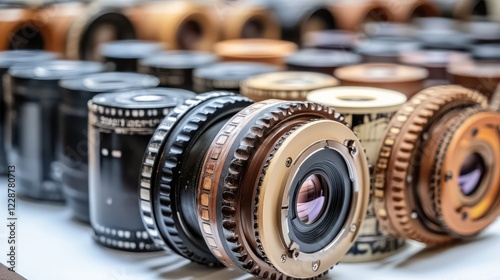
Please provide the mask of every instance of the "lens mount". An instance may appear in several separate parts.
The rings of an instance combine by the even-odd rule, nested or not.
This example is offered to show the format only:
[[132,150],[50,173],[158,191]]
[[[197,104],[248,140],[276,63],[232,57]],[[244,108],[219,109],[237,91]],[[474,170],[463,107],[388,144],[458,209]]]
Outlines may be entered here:
[[[351,246],[366,211],[368,200],[369,177],[366,157],[354,133],[344,124],[342,116],[329,108],[315,103],[266,100],[252,105],[238,113],[222,127],[205,156],[198,191],[198,204],[199,224],[210,250],[225,265],[242,269],[258,277],[276,279],[282,277],[313,278],[327,272],[329,268],[336,264]],[[325,211],[321,218],[328,221],[319,224],[330,230],[320,229],[323,248],[315,248],[312,244],[309,249],[289,248],[292,243],[285,244],[283,239],[298,240],[288,234],[289,209],[283,210],[282,205],[289,205],[294,198],[301,180],[311,174],[322,173],[328,182],[328,173],[322,172],[315,159],[308,160],[309,157],[336,155],[340,162],[326,164],[331,170],[335,164],[344,166],[338,173],[344,174],[342,188],[345,194],[331,201],[342,201],[340,214],[332,214]],[[338,193],[340,187],[329,181],[328,192],[329,197]],[[304,172],[299,170],[303,163],[310,164],[310,170]],[[334,207],[328,200],[326,210]],[[294,249],[298,252],[296,257],[291,256]],[[329,235],[331,228],[335,235]],[[293,167],[296,172],[291,174]]]
[[429,145],[437,144],[428,140],[433,131],[441,131],[437,127],[440,120],[448,123],[439,127],[450,127],[450,117],[466,108],[478,106],[486,108],[487,104],[485,98],[477,92],[458,86],[435,86],[422,91],[416,95],[401,108],[390,121],[388,127],[374,172],[374,204],[377,216],[383,228],[390,234],[423,242],[431,246],[449,242],[453,239],[436,218],[436,213],[432,206],[432,198],[430,194],[429,182],[430,176],[420,176],[429,166],[424,164],[429,157],[436,157]]
[[500,214],[500,145],[500,136],[499,132],[500,124],[500,114],[493,112],[489,112],[476,108],[461,113],[452,126],[444,133],[442,143],[436,154],[434,171],[431,183],[431,192],[434,196],[433,203],[440,221],[453,237],[462,238],[470,237],[477,234],[494,221]]
[[226,92],[213,92],[205,94],[201,94],[179,106],[165,118],[158,127],[149,144],[144,157],[140,181],[140,190],[142,218],[147,230],[156,244],[195,262],[212,266],[218,264],[217,260],[210,252],[202,237],[197,223],[196,204],[196,186],[202,157],[215,134],[223,123],[238,111],[252,103],[249,99]]

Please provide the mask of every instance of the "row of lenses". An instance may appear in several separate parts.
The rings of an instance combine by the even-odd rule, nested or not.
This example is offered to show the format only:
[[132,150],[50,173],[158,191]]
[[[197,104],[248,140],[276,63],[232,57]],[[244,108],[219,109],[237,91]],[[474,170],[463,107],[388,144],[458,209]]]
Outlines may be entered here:
[[[498,217],[500,195],[497,162],[500,153],[498,142],[499,113],[489,110],[486,98],[479,93],[457,86],[431,87],[417,94],[407,102],[404,94],[383,89],[326,86],[322,89],[308,92],[305,97],[313,102],[264,99],[256,103],[245,97],[222,92],[197,95],[181,89],[147,89],[159,85],[158,78],[140,74],[111,72],[96,74],[105,68],[99,63],[54,60],[33,65],[17,64],[9,69],[5,87],[9,101],[7,139],[11,160],[19,169],[20,194],[35,199],[62,200],[63,194],[80,219],[90,219],[96,241],[108,247],[132,251],[153,251],[164,248],[196,262],[213,266],[222,264],[241,269],[262,278],[309,278],[321,275],[343,258],[347,251],[354,255],[361,254],[364,242],[375,253],[380,240],[356,238],[368,223],[380,223],[391,248],[397,250],[403,246],[401,237],[436,245],[476,235]],[[52,54],[33,52],[41,60],[54,58]],[[368,204],[371,186],[374,194],[372,205]],[[126,92],[105,93],[122,89]],[[290,83],[301,79],[289,78]]]
[[133,5],[122,3],[94,3],[86,5],[78,2],[50,3],[36,7],[8,4],[0,6],[0,50],[13,49],[43,49],[60,53],[69,59],[95,60],[99,58],[96,47],[101,43],[114,40],[136,39],[162,42],[172,49],[199,50],[211,50],[213,45],[221,39],[226,40],[242,38],[251,38],[284,39],[300,44],[307,42],[307,32],[329,29],[340,29],[358,31],[364,24],[372,22],[410,22],[413,18],[439,16],[444,14],[459,19],[468,19],[472,15],[486,17],[495,11],[495,5],[485,1],[449,1],[445,5],[442,1],[420,0],[411,0],[400,3],[396,1],[364,0],[353,3],[346,1],[337,1],[331,4],[316,0],[289,3],[285,1],[269,1],[229,2],[209,4],[198,1],[151,1]]

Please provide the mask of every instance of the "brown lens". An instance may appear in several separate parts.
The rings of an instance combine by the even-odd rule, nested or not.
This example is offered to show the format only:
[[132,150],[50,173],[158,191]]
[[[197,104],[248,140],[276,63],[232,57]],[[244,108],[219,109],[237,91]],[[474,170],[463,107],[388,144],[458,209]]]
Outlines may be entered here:
[[214,45],[214,52],[224,61],[236,61],[257,62],[273,64],[283,68],[284,66],[284,58],[296,51],[297,47],[294,43],[279,40],[263,39],[241,39],[237,40],[229,40],[220,42]]
[[421,91],[402,107],[390,121],[374,172],[375,176],[375,209],[380,222],[386,231],[394,235],[412,239],[432,245],[437,245],[459,238],[469,237],[476,234],[492,223],[500,211],[500,168],[497,162],[500,156],[498,128],[500,124],[500,114],[487,111],[486,99],[477,92],[457,86],[437,86]]
[[423,84],[428,75],[428,71],[422,68],[406,66],[388,63],[365,63],[367,64],[356,65],[339,68],[334,72],[334,76],[339,79],[342,86],[360,86],[384,88],[404,93],[409,97],[413,96],[414,94],[423,89]]
[[299,278],[309,278],[321,275],[338,262],[351,246],[365,214],[368,198],[369,174],[365,155],[355,135],[343,122],[343,117],[327,107],[315,103],[266,100],[249,106],[237,114],[226,123],[215,137],[205,156],[198,186],[198,211],[200,228],[211,252],[225,265],[239,268],[261,278],[277,279],[290,277]]
[[338,84],[338,80],[329,75],[319,73],[303,72],[275,72],[252,77],[246,80],[241,83],[241,90],[242,94],[254,100],[259,101],[275,98],[286,100],[292,100],[305,101],[308,93],[314,90],[337,86]]
[[235,6],[227,6],[228,11],[225,11],[223,21],[221,25],[223,36],[225,40],[228,40],[244,38],[257,38],[276,39],[280,39],[281,34],[279,23],[274,18],[270,10],[262,7],[240,4],[232,4]]
[[500,63],[490,63],[477,61],[473,61],[463,65],[450,65],[447,72],[449,73],[451,82],[458,84],[471,89],[479,91],[484,94],[488,98],[492,98],[498,84],[500,84]]

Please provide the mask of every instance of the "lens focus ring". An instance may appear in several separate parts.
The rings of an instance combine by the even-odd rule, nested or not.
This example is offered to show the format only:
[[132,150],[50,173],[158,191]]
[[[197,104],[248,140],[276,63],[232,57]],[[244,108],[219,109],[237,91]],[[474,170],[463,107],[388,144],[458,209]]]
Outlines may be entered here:
[[211,265],[217,265],[217,261],[210,253],[201,239],[189,238],[197,232],[192,233],[185,225],[186,221],[182,217],[183,215],[179,199],[180,188],[178,172],[186,163],[190,147],[207,128],[212,125],[215,120],[230,113],[252,103],[249,99],[226,92],[211,92],[213,93],[199,95],[179,106],[168,116],[161,123],[152,138],[147,148],[143,163],[140,181],[141,191],[142,217],[148,231],[156,243],[165,249],[169,249],[186,258],[199,263]]

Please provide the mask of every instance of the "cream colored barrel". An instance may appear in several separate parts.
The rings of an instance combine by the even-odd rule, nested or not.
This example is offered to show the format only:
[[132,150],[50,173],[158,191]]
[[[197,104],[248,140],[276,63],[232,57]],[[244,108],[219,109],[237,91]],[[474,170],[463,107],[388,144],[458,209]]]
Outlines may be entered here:
[[[385,89],[366,87],[344,87],[327,88],[313,91],[308,94],[307,100],[333,107],[337,112],[345,115],[345,120],[352,128],[360,139],[368,157],[368,163],[372,166],[376,163],[382,140],[385,134],[388,122],[400,107],[406,102],[407,98],[404,94],[399,92]],[[383,234],[375,215],[372,203],[370,202],[367,215],[363,223],[360,235],[345,257],[342,260],[342,262],[360,262],[375,261],[393,255],[402,250],[405,246],[405,240],[389,236]]]

